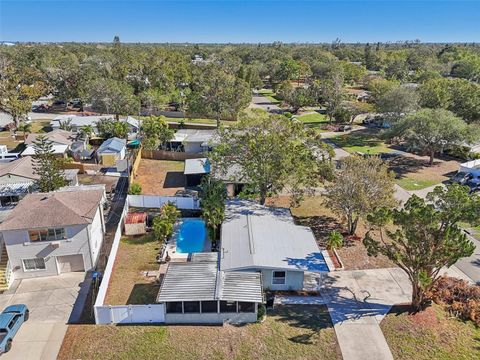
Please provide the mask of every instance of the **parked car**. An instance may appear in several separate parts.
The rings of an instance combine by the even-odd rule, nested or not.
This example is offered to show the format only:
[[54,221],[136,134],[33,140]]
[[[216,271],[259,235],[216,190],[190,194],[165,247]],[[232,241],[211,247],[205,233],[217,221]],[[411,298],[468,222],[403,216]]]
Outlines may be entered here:
[[13,339],[23,323],[27,321],[29,317],[29,311],[26,305],[22,304],[18,304],[14,305],[11,305],[4,309],[0,316],[0,354],[8,352],[12,346]]
[[352,126],[348,124],[343,124],[338,126],[336,131],[339,132],[343,132],[347,131],[352,130]]
[[450,179],[450,183],[457,183],[461,185],[466,185],[472,178],[473,180],[473,175],[469,173],[459,171]]

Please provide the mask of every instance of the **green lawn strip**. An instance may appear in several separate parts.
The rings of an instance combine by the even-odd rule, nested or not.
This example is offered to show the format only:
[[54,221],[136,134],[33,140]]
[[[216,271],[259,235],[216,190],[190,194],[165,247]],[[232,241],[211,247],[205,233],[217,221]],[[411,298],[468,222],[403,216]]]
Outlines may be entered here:
[[236,359],[240,360],[259,359],[315,359],[334,360],[341,359],[340,351],[327,309],[323,306],[299,306],[283,306],[273,311],[269,312],[265,322],[238,326],[227,325],[221,326],[118,326],[73,325],[69,327],[58,357],[59,360],[74,359],[181,359]]
[[159,244],[149,235],[139,237],[122,237],[115,261],[114,268],[106,295],[105,304],[113,305],[154,303],[159,289],[159,286],[142,275],[142,271],[153,270],[158,270],[158,266],[156,260]]
[[296,117],[298,120],[306,124],[321,124],[328,123],[329,121],[326,115],[315,112],[316,113],[311,113],[303,115]]
[[275,93],[271,90],[265,89],[263,89],[258,91],[259,94],[265,97],[271,102],[278,105],[279,104],[281,103],[281,100],[280,100],[275,97]]
[[392,150],[381,140],[377,138],[363,135],[347,134],[338,136],[328,139],[348,152],[352,153],[359,152],[365,154],[376,154],[392,152]]
[[417,179],[410,177],[403,177],[401,178],[396,180],[397,184],[404,189],[408,191],[416,190],[420,190],[437,184],[440,182],[433,180]]
[[424,312],[414,315],[406,313],[396,313],[392,312],[385,317],[381,324],[381,328],[393,355],[396,360],[426,360],[434,359],[439,360],[480,359],[480,348],[477,343],[480,336],[480,329],[471,322],[465,322],[448,315],[439,305],[433,305],[433,308],[428,309]]

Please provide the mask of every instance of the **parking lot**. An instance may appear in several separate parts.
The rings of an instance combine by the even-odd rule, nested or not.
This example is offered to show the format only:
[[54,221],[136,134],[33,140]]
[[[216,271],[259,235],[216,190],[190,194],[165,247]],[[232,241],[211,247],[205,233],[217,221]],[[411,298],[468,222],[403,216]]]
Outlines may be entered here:
[[42,278],[25,279],[8,291],[0,295],[0,310],[11,304],[26,304],[30,311],[30,319],[21,326],[13,341],[12,349],[2,356],[2,360],[15,359],[43,360],[56,359],[67,329],[67,323],[78,295],[80,288],[85,276],[84,272],[72,272],[57,276]]

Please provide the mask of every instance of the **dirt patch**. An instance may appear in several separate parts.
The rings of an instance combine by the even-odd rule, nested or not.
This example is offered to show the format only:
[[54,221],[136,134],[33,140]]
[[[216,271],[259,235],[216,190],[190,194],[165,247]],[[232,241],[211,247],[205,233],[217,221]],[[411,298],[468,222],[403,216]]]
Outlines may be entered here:
[[[336,251],[343,263],[346,270],[355,270],[379,268],[395,267],[394,263],[384,256],[380,255],[376,257],[369,257],[362,241],[367,231],[366,224],[362,221],[359,222],[355,237],[348,237],[345,232],[345,225],[341,219],[324,206],[322,196],[313,196],[305,199],[298,208],[291,208],[292,214],[295,218],[297,224],[310,227],[314,234],[320,249],[325,249],[326,245],[326,240],[331,231],[337,230],[344,234],[344,246]],[[272,206],[289,207],[289,196],[280,196],[280,197],[268,199],[267,204]]]
[[185,177],[183,173],[184,167],[184,162],[180,161],[170,161],[160,160],[144,159],[142,158],[140,162],[134,182],[139,183],[142,188],[142,194],[147,195],[155,195],[172,196],[179,190],[183,190],[185,185]]

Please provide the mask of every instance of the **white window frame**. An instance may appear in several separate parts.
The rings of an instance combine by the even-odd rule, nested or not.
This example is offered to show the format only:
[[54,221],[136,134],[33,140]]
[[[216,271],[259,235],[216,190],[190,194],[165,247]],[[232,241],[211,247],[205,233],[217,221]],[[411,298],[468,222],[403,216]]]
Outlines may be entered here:
[[[272,273],[272,285],[286,285],[287,273],[287,271],[283,270],[273,270]],[[276,283],[275,284],[274,279],[282,279],[274,276],[276,272],[284,272],[285,276],[284,277],[284,282],[282,283]]]
[[[33,272],[42,271],[46,271],[46,263],[45,258],[22,258],[21,261],[22,261],[22,265],[24,272]],[[25,266],[25,260],[36,260],[38,259],[42,259],[44,264],[44,268],[42,269],[38,268],[34,269],[27,269]]]

